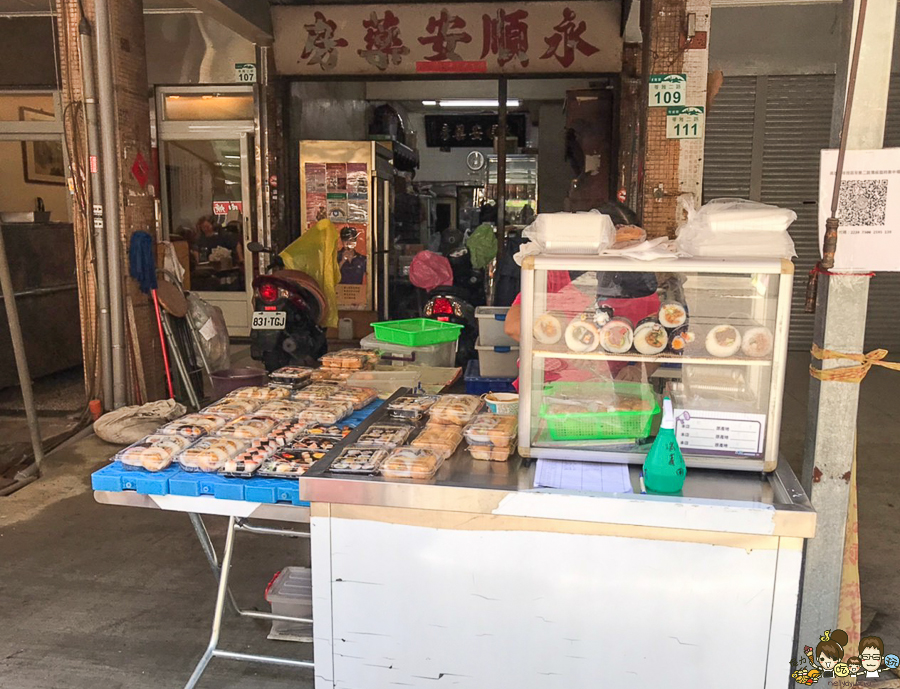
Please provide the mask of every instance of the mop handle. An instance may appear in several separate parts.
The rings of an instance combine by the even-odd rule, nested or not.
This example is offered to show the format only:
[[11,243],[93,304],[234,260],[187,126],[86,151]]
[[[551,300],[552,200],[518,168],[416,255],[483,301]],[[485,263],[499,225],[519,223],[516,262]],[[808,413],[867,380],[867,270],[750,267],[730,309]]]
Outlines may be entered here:
[[159,302],[156,289],[151,289],[152,293],[160,339],[169,395],[170,398],[174,398],[174,392],[165,338],[162,325]]

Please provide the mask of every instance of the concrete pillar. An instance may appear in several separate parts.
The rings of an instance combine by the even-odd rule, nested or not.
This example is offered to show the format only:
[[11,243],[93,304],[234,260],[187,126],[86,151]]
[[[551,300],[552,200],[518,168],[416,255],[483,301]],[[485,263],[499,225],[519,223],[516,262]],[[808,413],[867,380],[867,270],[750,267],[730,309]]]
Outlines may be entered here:
[[[802,482],[817,513],[817,533],[815,539],[807,542],[797,652],[837,624],[851,473],[855,450],[859,385],[839,382],[823,382],[811,379],[808,427]],[[897,5],[896,0],[869,0],[847,145],[848,150],[877,149],[883,147],[884,131]],[[847,353],[861,353],[864,342],[869,277],[863,276],[824,276],[820,277],[814,342],[821,347]],[[845,58],[838,72],[832,146],[838,146],[849,65],[859,6],[858,1],[846,0],[845,5]],[[826,369],[854,365],[850,360],[814,361],[814,365]]]
[[642,26],[643,40],[642,98],[646,114],[642,134],[644,163],[641,206],[643,225],[650,237],[672,235],[679,220],[677,213],[678,197],[690,194],[695,204],[699,206],[702,196],[703,154],[704,139],[667,139],[666,134],[666,107],[647,107],[649,76],[656,74],[687,74],[686,106],[706,106],[710,0],[685,0],[678,2],[663,0],[649,0],[643,4]]
[[[109,3],[116,118],[115,124],[119,174],[119,198],[105,200],[107,206],[118,208],[121,227],[122,272],[124,276],[127,365],[127,395],[130,403],[159,399],[164,396],[162,353],[151,300],[141,293],[136,283],[128,277],[128,251],[130,235],[138,229],[156,235],[154,209],[154,176],[151,168],[150,119],[142,0],[116,0]],[[77,41],[80,13],[78,0],[56,0],[61,26],[60,35],[64,106],[71,114],[66,125],[79,136],[80,151],[86,151],[83,126],[80,116],[82,99],[81,72],[77,51],[71,49],[71,42]],[[90,245],[90,232],[87,225],[91,208],[75,211],[76,237],[80,246]],[[82,311],[83,331],[93,336],[97,315]],[[83,5],[89,21],[95,25],[93,0],[85,0]],[[87,177],[86,160],[79,162],[80,177]],[[140,185],[141,166],[149,178],[145,186]],[[85,359],[90,356],[86,348]]]

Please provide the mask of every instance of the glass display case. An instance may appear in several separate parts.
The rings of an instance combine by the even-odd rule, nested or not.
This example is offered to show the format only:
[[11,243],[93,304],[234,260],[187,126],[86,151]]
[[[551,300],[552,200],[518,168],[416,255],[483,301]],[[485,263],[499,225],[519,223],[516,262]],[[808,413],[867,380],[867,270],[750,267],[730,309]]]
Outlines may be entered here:
[[[536,155],[510,154],[506,156],[506,225],[525,227],[533,222],[537,211],[538,195],[538,161]],[[482,192],[482,198],[476,199],[477,205],[486,200],[497,201],[497,155],[489,154],[486,159],[484,188]]]
[[676,259],[643,262],[625,258],[545,255],[525,258],[522,267],[519,451],[526,457],[642,463],[660,421],[660,399],[669,393],[675,408],[677,439],[689,467],[772,471],[776,468],[792,286],[793,264],[779,260],[732,261],[703,259]]

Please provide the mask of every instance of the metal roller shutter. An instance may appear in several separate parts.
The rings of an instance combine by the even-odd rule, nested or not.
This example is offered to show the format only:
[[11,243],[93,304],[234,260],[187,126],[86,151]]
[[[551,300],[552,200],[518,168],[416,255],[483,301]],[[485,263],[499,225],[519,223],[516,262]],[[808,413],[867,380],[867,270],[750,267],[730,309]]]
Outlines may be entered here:
[[[900,273],[878,273],[872,278],[870,286],[866,333],[866,349],[882,348],[895,349],[900,348]],[[896,74],[892,76],[885,130],[884,147],[900,147],[900,75]]]
[[811,345],[814,321],[813,315],[804,312],[806,285],[809,272],[819,258],[818,237],[818,211],[820,150],[829,146],[834,84],[834,75],[812,75],[808,76],[772,76],[767,79],[767,92],[762,172],[761,201],[794,210],[798,217],[789,230],[797,250],[789,347],[793,350],[808,350]]
[[[759,200],[794,210],[798,216],[790,231],[797,251],[790,337],[790,348],[796,350],[808,349],[812,340],[813,316],[804,313],[805,290],[808,273],[818,259],[817,221],[819,154],[829,143],[834,79],[832,75],[727,78],[709,112],[705,147],[704,200],[727,196],[750,198],[753,186],[759,189]],[[762,158],[754,165],[753,130],[760,133],[763,142],[757,142],[756,155]],[[755,166],[759,179],[751,179]],[[757,97],[765,99],[757,108]]]
[[[792,209],[799,217],[790,229],[797,251],[790,343],[791,350],[808,350],[812,339],[813,316],[804,312],[805,289],[809,271],[818,259],[818,178],[820,150],[829,146],[834,75],[727,78],[709,113],[705,149],[704,196],[706,201],[725,196],[751,198],[753,162],[753,129],[763,134],[762,146],[757,141],[756,152],[763,157],[756,166],[761,179],[757,180],[761,201]],[[881,273],[871,280],[865,348],[900,349],[900,273]],[[900,147],[900,75],[892,75],[884,147]],[[764,107],[756,108],[757,95],[765,100]],[[755,112],[764,117],[764,126],[755,121]]]
[[750,192],[756,85],[756,77],[726,78],[710,110],[706,129],[704,175],[704,201],[725,197],[749,198]]

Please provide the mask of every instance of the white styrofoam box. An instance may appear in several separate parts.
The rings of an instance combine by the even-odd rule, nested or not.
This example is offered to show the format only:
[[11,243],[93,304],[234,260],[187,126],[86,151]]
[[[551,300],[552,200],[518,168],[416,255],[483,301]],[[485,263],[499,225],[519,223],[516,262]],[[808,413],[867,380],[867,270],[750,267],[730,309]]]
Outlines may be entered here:
[[487,378],[504,377],[518,377],[518,368],[519,346],[492,346],[484,345],[479,338],[476,344],[479,360],[480,375]]
[[[287,566],[279,573],[266,594],[266,598],[270,602],[273,614],[308,619],[312,619],[312,602],[311,569],[303,567]],[[268,639],[307,642],[312,642],[312,625],[308,623],[296,622],[284,620],[274,620]]]
[[493,307],[484,306],[476,308],[475,313],[478,324],[478,338],[484,346],[518,346],[517,342],[506,334],[504,330],[506,317],[510,307]]
[[398,366],[408,365],[440,367],[453,367],[455,362],[458,340],[432,345],[413,347],[386,342],[377,339],[373,332],[360,341],[361,348],[380,351],[382,363]]

